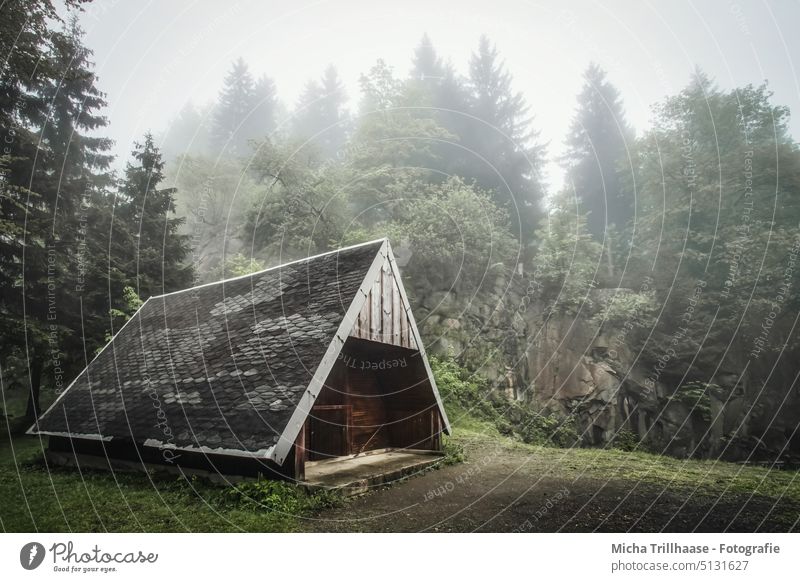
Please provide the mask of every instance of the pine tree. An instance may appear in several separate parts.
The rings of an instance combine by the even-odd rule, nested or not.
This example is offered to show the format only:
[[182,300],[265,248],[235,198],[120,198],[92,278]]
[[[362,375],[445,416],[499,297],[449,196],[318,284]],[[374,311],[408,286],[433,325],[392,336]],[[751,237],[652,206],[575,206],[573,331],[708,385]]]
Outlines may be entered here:
[[[40,388],[48,360],[49,328],[41,316],[42,277],[35,263],[45,252],[38,227],[46,222],[51,209],[41,194],[31,188],[36,165],[43,162],[39,131],[47,113],[47,105],[39,93],[53,71],[49,64],[51,45],[51,24],[62,22],[53,4],[50,0],[10,1],[3,3],[0,21],[0,53],[2,60],[0,71],[0,157],[0,364],[4,387],[19,385],[27,391],[27,410],[29,418],[38,413]],[[68,8],[75,8],[79,3],[71,0],[65,3]]]
[[511,76],[500,59],[497,49],[484,35],[480,40],[478,50],[470,59],[468,86],[470,112],[478,120],[469,124],[462,136],[463,145],[474,155],[464,155],[461,172],[465,177],[475,179],[479,185],[492,191],[498,204],[509,212],[515,232],[525,242],[531,241],[539,214],[539,205],[544,191],[538,177],[544,149],[536,143],[536,134],[532,128],[528,108],[522,94],[513,90]]
[[41,66],[48,56],[49,20],[58,21],[58,14],[50,0],[30,1],[12,0],[3,4],[0,22],[0,53],[4,63],[0,70],[0,140],[4,144],[0,151],[0,267],[0,366],[4,366],[7,358],[20,355],[25,322],[22,316],[24,295],[18,286],[22,283],[22,258],[25,251],[26,220],[30,214],[39,211],[39,194],[30,190],[34,161],[39,153],[37,130],[46,115],[46,107],[38,93],[45,78],[46,68]]
[[438,55],[429,37],[425,34],[415,50],[411,70],[406,89],[411,104],[430,109],[429,115],[456,136],[466,134],[465,125],[471,113],[464,84],[450,63],[445,63]]
[[276,128],[276,115],[278,103],[275,82],[263,74],[254,85],[251,112],[243,129],[246,139],[263,140],[272,135]]
[[391,68],[380,59],[360,80],[362,91],[361,114],[351,141],[351,153],[348,157],[347,170],[356,173],[348,189],[354,208],[364,212],[363,219],[375,222],[389,220],[402,210],[398,201],[408,195],[412,195],[408,188],[418,189],[420,180],[439,182],[447,176],[443,170],[445,163],[441,155],[441,144],[455,138],[436,122],[429,108],[413,108],[415,98],[407,83],[396,78]]
[[214,113],[214,118],[212,130],[212,145],[219,153],[224,151],[234,155],[241,155],[246,152],[248,135],[245,123],[252,116],[255,97],[255,86],[247,65],[244,59],[240,58],[234,62],[230,71],[226,77]]
[[166,160],[171,160],[183,154],[198,155],[206,155],[209,151],[209,127],[210,121],[207,110],[200,110],[191,103],[187,103],[171,121],[166,129],[161,135],[160,140],[162,152]]
[[468,163],[463,141],[474,130],[468,95],[464,81],[456,72],[452,64],[443,60],[436,51],[428,35],[424,34],[414,51],[410,75],[404,85],[404,100],[406,105],[412,108],[415,117],[432,121],[447,133],[447,137],[429,145],[434,154],[426,167],[439,171],[430,177],[439,180],[451,175],[463,175]]
[[157,188],[163,180],[164,163],[150,133],[146,133],[143,143],[137,143],[132,153],[133,161],[127,163],[124,179],[119,188],[121,199],[118,227],[121,233],[127,230],[131,238],[131,247],[126,251],[120,248],[121,256],[116,257],[118,266],[134,284],[137,294],[144,299],[150,296],[173,291],[189,286],[192,279],[191,267],[184,264],[189,249],[186,235],[180,234],[179,229],[184,220],[175,216],[175,188]]
[[331,65],[326,70],[320,82],[309,81],[299,99],[293,121],[293,132],[296,137],[304,141],[311,140],[320,150],[324,157],[331,158],[340,150],[346,139],[346,131],[347,115],[345,110],[346,96],[344,85],[339,78],[336,69]]
[[348,114],[346,110],[347,94],[343,83],[340,78],[336,69],[333,65],[329,65],[324,72],[321,83],[322,91],[322,99],[323,117],[326,129],[322,137],[321,144],[323,151],[330,156],[334,156],[344,144],[347,136],[348,124]]
[[414,54],[412,68],[410,76],[412,80],[423,82],[441,83],[445,75],[445,67],[441,59],[438,55],[427,33],[425,33],[416,48]]
[[92,329],[95,313],[81,309],[88,296],[86,277],[95,258],[88,250],[90,209],[109,183],[110,140],[95,135],[108,122],[98,111],[105,106],[104,96],[97,87],[90,59],[92,54],[82,43],[82,33],[74,16],[63,29],[46,36],[47,48],[41,50],[36,75],[17,87],[28,85],[29,95],[37,105],[15,118],[20,124],[19,139],[11,145],[12,154],[3,160],[3,224],[11,227],[11,236],[3,237],[4,251],[10,251],[3,264],[3,319],[9,320],[16,336],[10,339],[12,346],[20,346],[28,365],[26,382],[29,390],[27,416],[34,417],[40,412],[39,399],[44,373],[48,370],[63,377],[68,366],[80,365],[79,355],[83,349],[81,329]]
[[622,102],[618,90],[608,82],[605,72],[595,64],[590,64],[584,75],[584,86],[578,98],[577,112],[570,129],[566,144],[567,148],[563,161],[567,172],[567,190],[574,191],[581,203],[581,212],[588,212],[588,229],[596,239],[601,240],[606,236],[608,226],[614,224],[621,230],[634,217],[634,201],[622,188],[622,174],[627,157],[626,150],[632,145],[633,133],[625,119]]

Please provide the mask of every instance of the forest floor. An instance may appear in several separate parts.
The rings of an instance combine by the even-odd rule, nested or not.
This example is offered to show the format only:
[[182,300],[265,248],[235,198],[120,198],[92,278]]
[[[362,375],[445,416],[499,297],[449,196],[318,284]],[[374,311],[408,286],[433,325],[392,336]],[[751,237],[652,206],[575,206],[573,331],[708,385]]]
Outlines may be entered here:
[[714,461],[687,461],[653,455],[612,450],[547,448],[521,444],[502,437],[463,431],[454,439],[465,448],[466,461],[430,471],[349,501],[345,506],[318,512],[310,519],[301,520],[301,526],[310,531],[445,532],[626,532],[717,532],[790,531],[800,529],[800,474],[795,471],[779,471]]
[[290,484],[256,483],[242,494],[229,487],[214,486],[199,480],[47,467],[43,461],[38,438],[20,437],[0,442],[0,531],[400,531],[645,531],[795,531],[800,529],[800,473],[709,461],[687,461],[641,453],[612,450],[547,448],[523,444],[490,432],[459,428],[449,443],[464,450],[464,462],[441,466],[356,498],[342,500],[332,496],[309,497]]

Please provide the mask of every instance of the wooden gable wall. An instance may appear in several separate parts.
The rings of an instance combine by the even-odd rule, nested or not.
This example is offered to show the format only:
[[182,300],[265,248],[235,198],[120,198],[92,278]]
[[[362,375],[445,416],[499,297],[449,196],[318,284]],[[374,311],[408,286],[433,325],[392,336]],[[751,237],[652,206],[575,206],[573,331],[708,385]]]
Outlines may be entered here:
[[391,268],[388,257],[384,261],[378,277],[374,282],[352,330],[350,336],[362,339],[384,343],[417,350],[418,348],[407,314],[408,305],[404,304],[401,294]]

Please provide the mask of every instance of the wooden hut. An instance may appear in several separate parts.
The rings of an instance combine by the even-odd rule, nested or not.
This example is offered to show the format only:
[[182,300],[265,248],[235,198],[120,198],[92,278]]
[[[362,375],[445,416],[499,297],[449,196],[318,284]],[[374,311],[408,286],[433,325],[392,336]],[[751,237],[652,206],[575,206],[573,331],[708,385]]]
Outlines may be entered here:
[[28,432],[49,437],[48,457],[55,463],[139,468],[168,467],[235,475],[266,475],[304,480],[307,465],[374,455],[370,463],[380,463],[379,453],[434,453],[442,450],[441,434],[450,428],[388,240],[383,239],[292,262],[260,272],[149,298]]

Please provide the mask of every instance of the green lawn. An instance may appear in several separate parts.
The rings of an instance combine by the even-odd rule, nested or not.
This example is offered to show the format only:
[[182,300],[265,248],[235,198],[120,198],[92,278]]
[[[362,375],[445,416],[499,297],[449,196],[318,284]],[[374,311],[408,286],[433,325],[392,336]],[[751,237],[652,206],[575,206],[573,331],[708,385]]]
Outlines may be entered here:
[[[566,478],[581,473],[587,476],[610,479],[620,479],[682,491],[694,491],[698,494],[710,496],[751,494],[800,503],[800,473],[796,471],[786,471],[712,460],[687,460],[641,452],[627,452],[616,450],[584,449],[574,449],[569,451],[559,469],[560,475]],[[543,449],[539,446],[538,451],[546,450],[550,453],[536,453],[543,456],[543,462],[547,465],[547,456],[557,456],[561,451],[557,449]]]
[[[290,484],[264,482],[241,485],[236,488],[215,486],[202,481],[177,478],[158,478],[145,474],[111,473],[45,467],[39,441],[36,437],[16,437],[10,443],[7,438],[0,443],[0,529],[11,531],[294,531],[303,529],[302,518],[319,509],[343,502],[334,495],[309,496]],[[630,485],[667,488],[671,493],[720,496],[754,495],[780,500],[792,507],[800,507],[800,472],[781,471],[714,461],[688,461],[644,453],[589,449],[562,449],[523,444],[499,435],[480,423],[458,421],[455,437],[449,441],[457,445],[475,439],[494,441],[500,447],[531,453],[529,470],[540,476],[550,475],[562,478],[612,479]],[[792,524],[797,515],[780,516]]]
[[5,531],[73,531],[77,532],[116,531],[134,532],[139,531],[179,532],[186,531],[263,531],[276,532],[297,530],[299,517],[314,509],[337,503],[337,499],[330,495],[307,495],[292,485],[272,482],[253,483],[236,488],[215,486],[202,481],[179,478],[158,478],[146,474],[112,473],[45,467],[39,441],[37,437],[15,437],[10,443],[6,437],[0,444],[0,528]]

